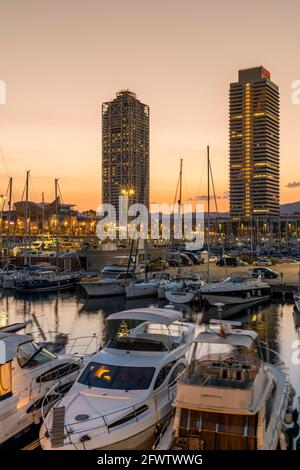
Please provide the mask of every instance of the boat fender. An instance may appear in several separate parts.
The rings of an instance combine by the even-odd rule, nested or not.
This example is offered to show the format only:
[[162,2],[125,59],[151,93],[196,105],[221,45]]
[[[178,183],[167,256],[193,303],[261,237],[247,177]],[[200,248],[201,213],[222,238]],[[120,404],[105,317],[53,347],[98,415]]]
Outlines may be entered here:
[[287,438],[284,432],[280,432],[279,441],[280,450],[287,450]]
[[250,292],[247,292],[247,298],[249,299],[251,296]]
[[284,422],[289,425],[293,423],[293,418],[291,413],[287,413],[284,418]]
[[33,411],[32,415],[33,419],[33,423],[37,425],[41,424],[40,423],[40,419],[36,411]]

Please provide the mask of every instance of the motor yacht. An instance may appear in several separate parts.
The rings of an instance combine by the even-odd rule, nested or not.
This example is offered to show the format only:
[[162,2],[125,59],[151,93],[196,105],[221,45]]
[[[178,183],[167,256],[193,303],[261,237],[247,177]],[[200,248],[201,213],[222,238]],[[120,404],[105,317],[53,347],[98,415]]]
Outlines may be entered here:
[[175,402],[175,415],[166,426],[156,444],[156,449],[197,450],[275,450],[281,441],[285,417],[291,391],[286,365],[274,351],[268,351],[275,359],[273,364],[265,362],[257,352],[257,332],[240,329],[240,323],[213,320],[197,337],[190,369],[178,386]]
[[110,315],[107,320],[110,339],[105,348],[92,357],[70,390],[46,415],[40,433],[41,447],[46,450],[82,450],[103,449],[107,450],[130,449],[151,449],[157,433],[167,418],[172,408],[172,402],[175,396],[178,378],[188,366],[188,356],[194,335],[194,325],[182,321],[182,314],[174,309],[145,308],[124,311]]
[[122,272],[113,277],[98,277],[90,279],[81,278],[80,284],[83,288],[89,297],[103,297],[115,295],[125,295],[125,289],[128,284],[136,279],[134,274],[131,272]]
[[8,327],[0,332],[0,447],[16,446],[18,440],[34,426],[40,423],[42,402],[46,408],[68,390],[78,375],[87,358],[86,354],[79,355],[77,350],[73,353],[62,353],[57,356],[41,345],[35,342],[31,336],[27,335],[12,333],[13,330]]
[[201,290],[202,298],[206,300],[210,305],[214,305],[217,303],[221,303],[225,305],[259,303],[270,299],[271,295],[271,288],[266,282],[262,281],[261,277],[257,278],[253,278],[249,273],[243,272],[239,273],[233,273],[223,282],[207,283]]

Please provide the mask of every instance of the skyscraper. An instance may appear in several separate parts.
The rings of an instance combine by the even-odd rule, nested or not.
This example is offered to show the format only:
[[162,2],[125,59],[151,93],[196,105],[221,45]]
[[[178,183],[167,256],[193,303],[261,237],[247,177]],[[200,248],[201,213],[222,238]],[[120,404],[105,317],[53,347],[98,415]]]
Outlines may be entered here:
[[103,103],[102,108],[102,198],[103,202],[113,204],[118,214],[119,206],[119,196],[123,195],[126,197],[129,204],[138,203],[142,203],[149,207],[149,107],[138,100],[133,92],[126,90],[116,93],[116,98],[109,102]]
[[229,136],[230,148],[230,215],[235,218],[247,218],[259,216],[278,216],[280,211],[279,206],[279,166],[280,162],[279,149],[279,88],[271,79],[270,74],[263,66],[238,71],[238,82],[230,84]]

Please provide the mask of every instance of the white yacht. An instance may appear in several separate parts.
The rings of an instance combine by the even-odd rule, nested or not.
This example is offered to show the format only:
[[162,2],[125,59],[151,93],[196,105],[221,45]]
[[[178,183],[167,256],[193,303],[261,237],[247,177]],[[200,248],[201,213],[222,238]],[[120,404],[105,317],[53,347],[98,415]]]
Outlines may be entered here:
[[39,424],[41,416],[41,408],[47,394],[46,406],[57,399],[69,389],[77,376],[85,361],[85,357],[74,354],[66,354],[56,355],[40,345],[34,342],[31,336],[12,333],[8,327],[0,332],[0,447],[7,447],[31,428],[35,424]]
[[159,274],[154,274],[148,279],[141,281],[133,282],[127,285],[125,290],[127,299],[132,299],[150,297],[158,297],[158,290],[161,283],[163,279],[166,280],[170,279],[170,275],[165,273]]
[[102,297],[116,295],[125,295],[125,289],[127,285],[135,279],[135,275],[130,272],[122,272],[113,277],[100,277],[87,279],[83,278],[79,283],[83,288],[89,297]]
[[269,285],[260,278],[254,278],[248,273],[242,272],[240,273],[233,273],[223,282],[207,283],[201,290],[201,294],[203,299],[207,300],[210,305],[214,305],[217,303],[221,303],[225,305],[258,303],[270,299],[271,295],[271,290]]
[[105,348],[93,356],[68,393],[51,410],[46,416],[40,432],[41,447],[46,450],[82,450],[103,449],[108,450],[129,449],[151,449],[158,431],[168,417],[176,391],[178,377],[186,369],[188,362],[187,358],[194,335],[194,325],[182,321],[181,313],[172,309],[147,308],[124,311],[110,315],[107,320],[111,339]]
[[[253,331],[237,329],[241,323],[214,320],[206,330],[200,333],[195,342],[195,348],[190,369],[186,376],[178,386],[175,402],[175,416],[165,428],[156,445],[156,449],[199,450],[275,450],[281,441],[284,427],[284,420],[289,401],[291,389],[285,364],[280,360],[273,365],[260,359],[256,347],[257,333]],[[274,350],[269,353],[275,355]],[[202,351],[198,351],[200,345]]]

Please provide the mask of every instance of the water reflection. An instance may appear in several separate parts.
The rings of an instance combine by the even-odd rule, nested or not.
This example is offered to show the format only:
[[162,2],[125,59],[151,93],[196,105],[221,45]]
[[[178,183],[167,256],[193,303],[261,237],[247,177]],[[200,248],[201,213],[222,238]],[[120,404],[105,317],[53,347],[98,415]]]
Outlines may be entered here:
[[[2,296],[0,300],[0,326],[11,323],[24,321],[35,318],[32,324],[26,327],[26,332],[33,334],[36,338],[40,337],[41,331],[48,335],[59,332],[68,333],[71,338],[96,334],[102,344],[106,339],[105,319],[109,314],[122,310],[155,306],[164,307],[168,302],[155,299],[126,300],[123,296],[111,298],[86,299],[79,290],[77,292],[67,291],[61,293],[35,294],[24,296],[11,294]],[[271,303],[244,309],[239,306],[225,308],[223,318],[241,321],[246,328],[255,329],[258,333],[260,340],[266,342],[271,348],[280,353],[289,366],[292,384],[300,396],[300,365],[292,360],[295,349],[295,340],[300,340],[300,314],[294,311],[294,304]],[[181,310],[186,320],[200,325],[201,322],[207,322],[212,318],[219,318],[216,308],[203,309],[182,305],[176,307]]]

